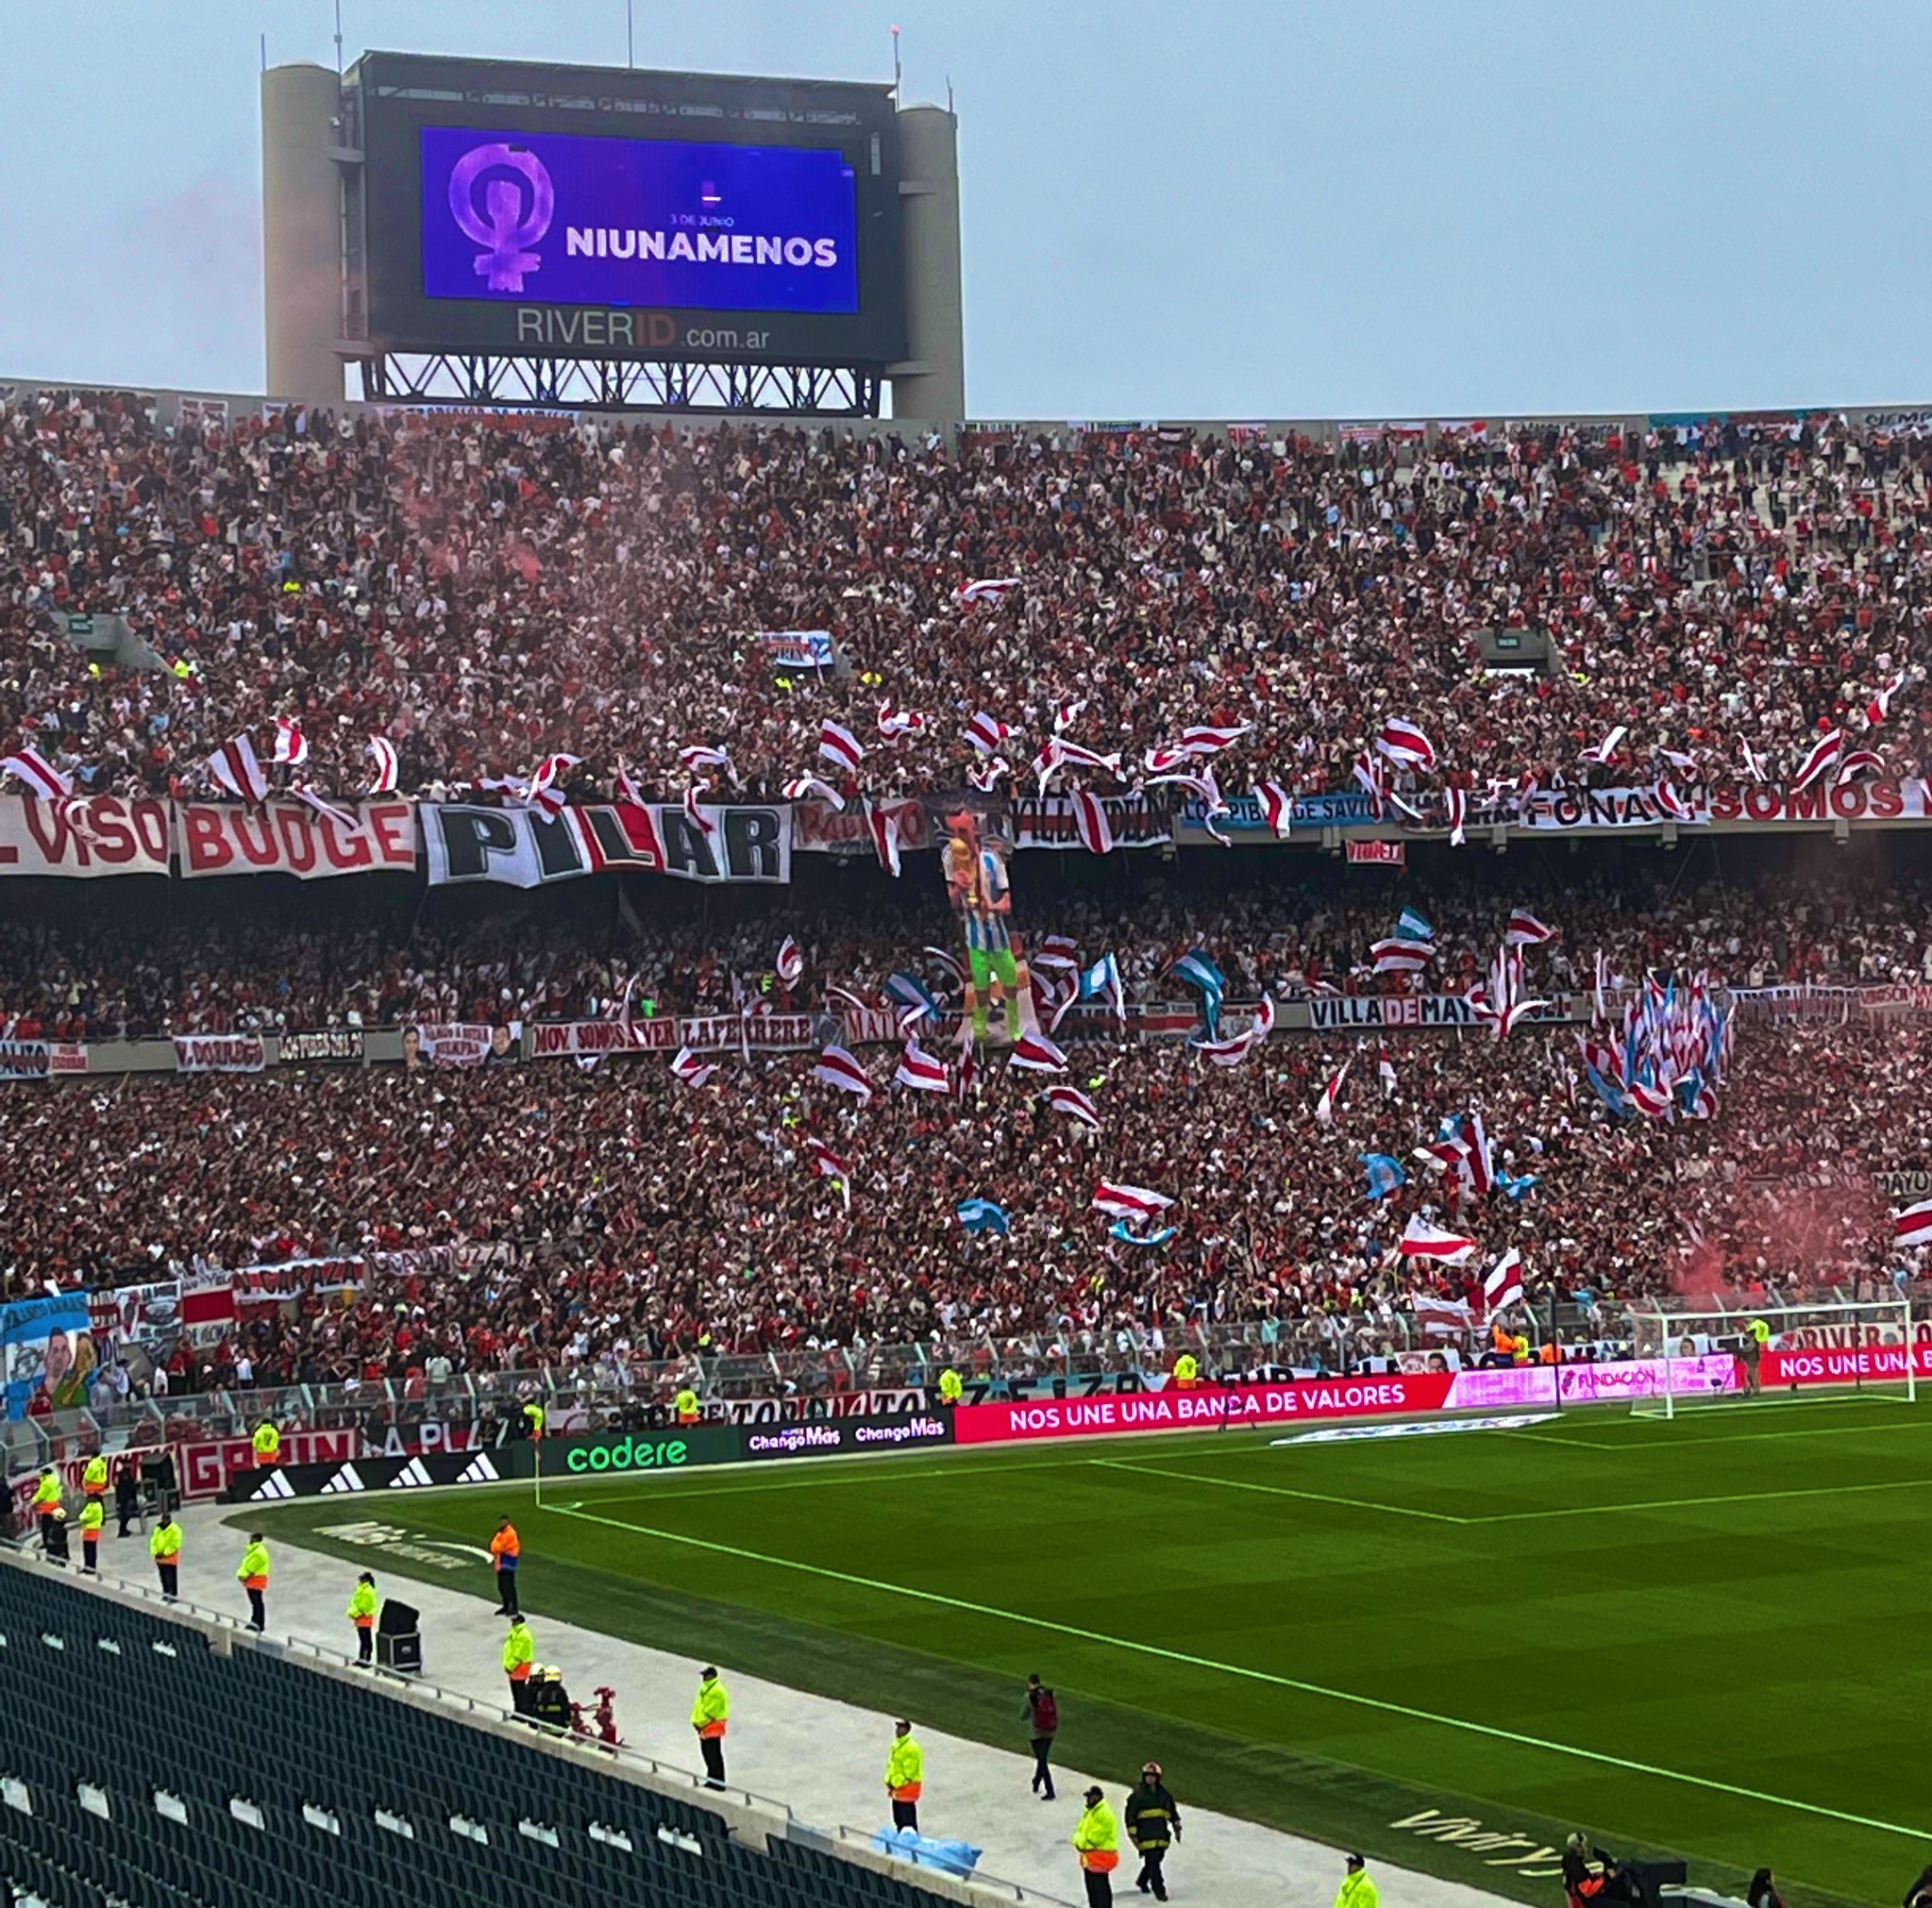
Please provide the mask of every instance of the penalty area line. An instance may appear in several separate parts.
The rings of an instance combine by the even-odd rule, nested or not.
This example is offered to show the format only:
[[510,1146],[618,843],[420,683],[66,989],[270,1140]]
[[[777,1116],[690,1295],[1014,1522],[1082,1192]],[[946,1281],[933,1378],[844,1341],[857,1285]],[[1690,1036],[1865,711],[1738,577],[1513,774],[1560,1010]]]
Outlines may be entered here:
[[1924,1842],[1932,1838],[1932,1831],[1891,1823],[1713,1779],[1672,1770],[1604,1752],[1537,1737],[1382,1699],[1332,1688],[1268,1672],[936,1593],[678,1532],[652,1529],[579,1510],[559,1508],[552,1514],[607,1526],[630,1534],[994,1619],[999,1621],[1209,1671],[1455,1731]]
[[1472,1521],[1467,1517],[1412,1507],[1392,1505],[1273,1484],[1201,1474],[1126,1461],[1090,1459],[1092,1466],[1134,1474],[1148,1474],[1221,1488],[1239,1490],[1306,1500],[1379,1514],[1398,1515],[1457,1526]]
[[1486,1515],[1466,1520],[1480,1526],[1634,1512],[1699,1509],[1719,1505],[1776,1501],[1932,1487],[1932,1478],[1925,1478],[1669,1499],[1604,1503]]

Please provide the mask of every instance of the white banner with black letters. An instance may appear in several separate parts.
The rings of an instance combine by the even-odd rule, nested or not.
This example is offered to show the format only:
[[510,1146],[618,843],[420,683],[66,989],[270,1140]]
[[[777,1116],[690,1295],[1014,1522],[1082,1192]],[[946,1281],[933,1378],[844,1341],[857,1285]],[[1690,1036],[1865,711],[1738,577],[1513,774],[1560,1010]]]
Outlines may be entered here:
[[609,804],[567,809],[553,821],[535,810],[428,802],[419,806],[429,885],[491,882],[529,889],[603,871],[652,872],[697,882],[782,884],[791,880],[790,809],[784,804],[700,808],[705,827],[696,825],[680,805]]

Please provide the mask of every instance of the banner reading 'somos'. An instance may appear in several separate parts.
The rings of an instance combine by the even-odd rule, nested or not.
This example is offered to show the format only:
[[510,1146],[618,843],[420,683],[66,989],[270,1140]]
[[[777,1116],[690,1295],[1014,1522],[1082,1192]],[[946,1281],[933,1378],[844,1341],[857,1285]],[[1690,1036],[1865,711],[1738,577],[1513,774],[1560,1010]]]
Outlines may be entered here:
[[271,802],[258,808],[238,805],[183,804],[177,810],[180,871],[183,877],[279,873],[305,880],[381,870],[413,872],[416,863],[413,805],[404,801],[341,804],[342,814],[355,816],[354,827],[300,803]]
[[785,805],[700,807],[701,827],[680,806],[619,804],[567,809],[553,821],[535,810],[490,808],[460,804],[424,804],[419,806],[428,882],[433,885],[489,882],[529,888],[605,871],[654,872],[694,881],[781,884],[790,881],[790,815]]

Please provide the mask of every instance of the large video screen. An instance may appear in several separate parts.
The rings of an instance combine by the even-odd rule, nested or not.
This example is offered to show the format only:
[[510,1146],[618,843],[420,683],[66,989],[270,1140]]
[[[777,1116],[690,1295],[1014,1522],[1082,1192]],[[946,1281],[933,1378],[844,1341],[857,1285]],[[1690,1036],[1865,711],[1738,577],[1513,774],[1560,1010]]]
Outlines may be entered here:
[[558,304],[782,312],[856,313],[859,309],[854,176],[839,151],[534,134],[426,126],[421,130],[423,290],[430,298],[540,299]]
[[366,336],[383,350],[787,362],[882,367],[905,356],[898,117],[890,89],[872,85],[537,66],[370,53],[353,70],[348,143],[361,147],[363,165],[345,174],[350,279],[346,336]]

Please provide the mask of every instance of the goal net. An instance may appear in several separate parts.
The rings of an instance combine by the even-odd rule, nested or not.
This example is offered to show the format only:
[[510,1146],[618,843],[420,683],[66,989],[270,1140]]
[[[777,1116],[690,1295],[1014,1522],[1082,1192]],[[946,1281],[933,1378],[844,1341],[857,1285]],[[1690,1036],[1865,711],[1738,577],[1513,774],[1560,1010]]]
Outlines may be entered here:
[[1921,1348],[1914,1342],[1911,1305],[1904,1297],[1862,1301],[1828,1300],[1796,1306],[1633,1312],[1634,1414],[1670,1418],[1681,1412],[1758,1398],[1800,1399],[1853,1393],[1913,1403]]

